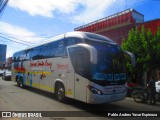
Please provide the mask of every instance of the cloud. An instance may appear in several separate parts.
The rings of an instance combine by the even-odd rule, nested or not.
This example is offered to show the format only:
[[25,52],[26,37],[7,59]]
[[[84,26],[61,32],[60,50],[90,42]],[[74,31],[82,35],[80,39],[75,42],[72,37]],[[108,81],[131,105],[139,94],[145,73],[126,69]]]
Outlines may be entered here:
[[68,14],[69,14],[75,11],[76,7],[79,4],[75,1],[77,0],[10,0],[9,2],[9,6],[28,12],[30,15],[35,16],[33,15],[38,15],[47,17],[51,17],[55,16],[53,14],[57,12]]
[[10,36],[14,38],[15,37],[18,39],[25,40],[23,41],[30,42],[35,42],[33,43],[38,42],[41,40],[42,40],[42,38],[37,36],[36,35],[35,33],[31,32],[28,30],[24,28],[17,26],[9,24],[5,22],[0,22],[0,24],[1,28],[0,26],[0,32],[6,34],[6,33]]
[[132,7],[137,4],[142,2],[145,0],[138,0],[140,1],[134,0],[10,0],[9,2],[9,6],[26,12],[33,16],[37,15],[51,18],[58,14],[60,16],[64,14],[67,15],[67,18],[72,21],[71,22],[80,24],[85,23],[87,23],[100,18],[104,17],[104,15],[108,15],[105,13],[112,13],[112,11],[118,10],[115,12],[118,12],[123,9],[127,7],[128,8]]
[[[22,28],[18,26],[12,25],[5,22],[0,22],[0,40],[1,38],[0,44],[7,44],[7,57],[12,56],[12,54],[16,51],[21,50],[27,47],[26,45],[22,45],[25,44],[27,44],[34,45],[30,43],[32,42],[33,43],[37,43],[43,41],[41,40],[45,39],[38,36],[34,33],[29,31],[26,29]],[[22,44],[18,44],[20,43],[24,43]],[[12,42],[10,41],[13,40]],[[13,42],[14,41],[16,42]],[[24,42],[25,41],[27,42]]]
[[83,3],[82,3],[85,7],[85,9],[80,13],[79,13],[71,18],[72,22],[77,23],[77,22],[82,23],[87,23],[97,19],[103,17],[105,10],[106,12],[106,8],[107,8],[113,4],[113,0],[93,0],[95,1],[87,0],[83,0]]

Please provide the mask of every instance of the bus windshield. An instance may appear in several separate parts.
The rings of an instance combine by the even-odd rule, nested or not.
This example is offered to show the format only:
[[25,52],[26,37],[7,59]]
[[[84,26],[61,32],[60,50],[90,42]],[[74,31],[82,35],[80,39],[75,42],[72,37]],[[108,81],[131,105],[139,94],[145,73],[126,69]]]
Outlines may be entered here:
[[91,80],[96,83],[102,85],[122,84],[126,83],[126,77],[125,62],[122,50],[121,49],[118,45],[106,43],[107,42],[101,42],[89,41],[89,40],[85,42],[91,45],[96,48],[97,52],[97,64],[92,64],[91,75]]

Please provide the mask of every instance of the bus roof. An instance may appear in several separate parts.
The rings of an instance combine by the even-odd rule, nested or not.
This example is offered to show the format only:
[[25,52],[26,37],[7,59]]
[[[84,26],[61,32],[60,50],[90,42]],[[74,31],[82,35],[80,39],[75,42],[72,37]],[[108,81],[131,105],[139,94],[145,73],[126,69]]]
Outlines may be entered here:
[[62,34],[58,36],[51,38],[46,41],[42,42],[43,43],[37,44],[35,45],[19,51],[15,52],[15,53],[26,50],[30,49],[43,45],[50,43],[54,41],[55,41],[65,38],[72,37],[76,37],[84,39],[88,39],[87,38],[90,40],[102,42],[107,42],[112,44],[116,44],[116,42],[107,37],[97,34],[89,32],[74,31],[72,32],[68,32],[64,34]]

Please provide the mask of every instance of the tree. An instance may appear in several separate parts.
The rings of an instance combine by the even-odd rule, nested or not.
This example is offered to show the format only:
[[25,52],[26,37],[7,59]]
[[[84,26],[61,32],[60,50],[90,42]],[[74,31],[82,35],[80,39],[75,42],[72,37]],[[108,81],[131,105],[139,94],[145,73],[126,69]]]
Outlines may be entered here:
[[[146,30],[143,25],[140,31],[137,27],[134,31],[133,29],[129,31],[128,38],[129,39],[124,40],[124,42],[122,44],[122,49],[125,50],[129,51],[135,54],[136,58],[137,64],[135,69],[134,69],[130,67],[132,66],[128,65],[127,66],[130,71],[131,72],[135,72],[137,77],[137,82],[143,82],[138,80],[142,80],[142,74],[143,72],[147,72],[147,80],[151,79],[150,78],[150,76],[153,70],[160,67],[158,63],[159,60],[160,62],[160,28],[158,28],[157,34],[153,35],[150,30]],[[128,64],[130,63],[126,63]]]

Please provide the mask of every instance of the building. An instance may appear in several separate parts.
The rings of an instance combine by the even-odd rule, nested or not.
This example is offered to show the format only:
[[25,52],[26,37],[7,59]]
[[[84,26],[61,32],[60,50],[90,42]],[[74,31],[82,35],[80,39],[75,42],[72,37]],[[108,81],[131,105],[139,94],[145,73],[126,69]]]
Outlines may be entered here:
[[157,31],[159,26],[160,28],[160,19],[156,19],[154,20],[146,21],[146,22],[139,24],[138,25],[139,28],[141,28],[142,24],[146,29],[150,29],[153,35],[154,33],[154,36]]
[[[154,34],[155,34],[160,26],[160,18],[158,19],[148,21],[144,21],[144,15],[140,13],[133,9],[128,9],[123,11],[109,16],[92,22],[81,26],[74,29],[76,31],[82,31],[91,32],[103,35],[110,38],[116,42],[120,45],[122,44],[123,39],[127,38],[130,30],[136,28],[134,27],[138,27],[140,30],[143,25],[147,30],[150,29],[153,35]],[[158,80],[159,78],[160,80],[160,69],[158,69],[155,72]],[[146,76],[144,73],[144,79],[146,82]]]
[[5,68],[7,68],[9,70],[11,70],[12,58],[13,57],[8,57],[7,59],[6,57]]
[[4,62],[5,64],[6,58],[6,52],[7,46],[2,44],[0,44],[0,67],[3,67]]
[[85,25],[75,28],[75,31],[82,31],[91,32],[103,35],[108,37],[112,39],[118,43],[120,46],[123,40],[124,39],[128,37],[128,33],[131,29],[136,27],[137,25],[140,28],[143,24],[146,29],[150,29],[154,35],[160,25],[160,19],[158,19],[150,21],[144,22],[144,15],[140,13],[133,9],[128,9],[123,11],[112,15],[95,21]]

